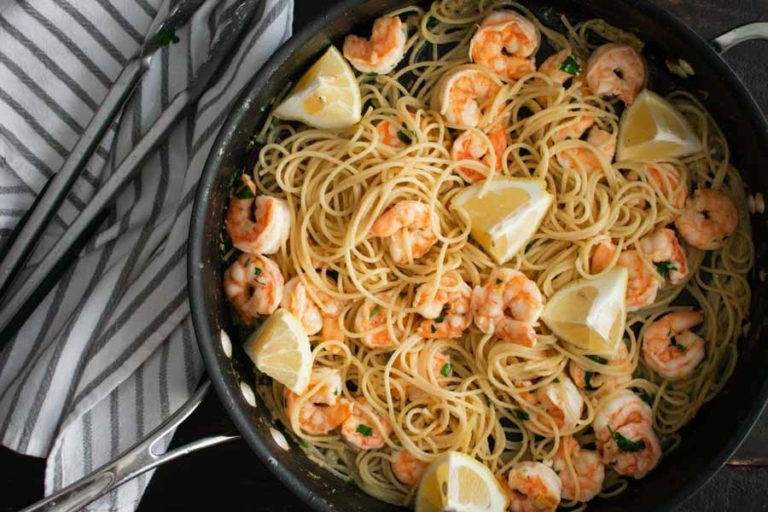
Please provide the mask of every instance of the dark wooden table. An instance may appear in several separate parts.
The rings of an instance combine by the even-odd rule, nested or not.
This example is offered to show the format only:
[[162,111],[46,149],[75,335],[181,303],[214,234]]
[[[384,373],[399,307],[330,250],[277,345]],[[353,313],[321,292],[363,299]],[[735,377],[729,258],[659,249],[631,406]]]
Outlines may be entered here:
[[[242,441],[235,441],[188,457],[157,470],[139,507],[139,512],[172,511],[244,510],[272,512],[306,510],[304,504],[291,494],[252,453]],[[740,464],[726,466],[700,491],[679,508],[680,512],[716,511],[768,511],[768,414],[764,414],[761,420],[738,452],[736,461]],[[768,0],[654,0],[658,4],[681,18],[705,38],[711,38],[737,25],[753,21],[768,21]],[[0,511],[16,510],[41,498],[44,464],[42,460],[18,455],[0,447]],[[752,42],[738,47],[727,54],[727,59],[756,97],[764,112],[768,112],[768,67],[765,62],[768,43]],[[211,394],[203,405],[177,432],[173,444],[178,445],[208,435],[233,430],[218,400]],[[326,9],[330,1],[318,0],[296,0],[296,30],[306,20]]]

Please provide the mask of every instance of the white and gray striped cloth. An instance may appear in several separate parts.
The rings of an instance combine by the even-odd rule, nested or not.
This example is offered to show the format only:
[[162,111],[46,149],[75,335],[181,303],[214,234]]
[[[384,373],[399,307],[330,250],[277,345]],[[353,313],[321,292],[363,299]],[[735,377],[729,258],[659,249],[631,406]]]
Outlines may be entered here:
[[[186,282],[186,256],[188,228],[198,179],[216,135],[233,101],[267,58],[291,33],[293,0],[267,0],[263,15],[247,34],[230,67],[152,155],[139,174],[121,194],[109,218],[0,356],[0,439],[3,445],[23,453],[47,458],[45,489],[49,494],[116,457],[188,399],[203,371],[189,315]],[[161,0],[21,0],[0,3],[0,245],[49,177],[57,171],[124,65],[137,53],[154,18],[169,11]],[[237,0],[207,0],[185,28],[176,32],[181,41],[163,49],[116,123],[110,129],[28,265],[32,266],[93,195],[103,180],[193,75]],[[150,477],[145,475],[91,505],[90,510],[134,510]]]

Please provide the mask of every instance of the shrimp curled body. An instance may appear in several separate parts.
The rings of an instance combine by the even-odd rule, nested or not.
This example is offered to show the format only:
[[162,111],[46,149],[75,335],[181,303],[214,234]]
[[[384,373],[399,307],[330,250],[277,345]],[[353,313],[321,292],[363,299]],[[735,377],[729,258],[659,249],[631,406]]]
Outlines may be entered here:
[[470,43],[470,57],[473,62],[483,65],[501,77],[510,80],[515,80],[535,71],[535,64],[532,56],[539,45],[539,35],[534,23],[514,11],[496,11],[484,19],[473,36]]
[[378,218],[371,227],[370,234],[375,237],[385,238],[388,245],[390,254],[395,262],[401,264],[408,263],[426,254],[438,238],[432,230],[430,210],[426,204],[410,200],[405,200],[397,203]]
[[667,380],[679,380],[690,376],[706,355],[704,340],[689,329],[701,323],[705,318],[701,311],[682,310],[670,313],[648,325],[643,335],[642,351],[646,365],[651,369]]
[[531,347],[535,345],[536,335],[533,328],[543,310],[543,298],[536,284],[519,271],[506,268],[500,268],[494,270],[485,286],[475,288],[472,297],[472,309],[476,325],[485,333],[492,333],[505,340]]
[[254,254],[241,254],[224,272],[224,291],[240,318],[245,324],[250,325],[259,315],[271,315],[279,306],[283,295],[284,279],[277,264],[267,257]]
[[407,39],[407,28],[398,17],[385,17],[378,18],[374,23],[370,40],[354,35],[350,35],[345,38],[343,49],[344,56],[355,68],[364,73],[371,73],[386,74],[393,70],[404,56]]
[[289,236],[291,225],[291,216],[290,209],[286,201],[274,197],[261,195],[256,197],[256,187],[250,177],[244,174],[240,177],[243,184],[232,198],[226,218],[226,228],[233,245],[238,249],[244,252],[254,254],[273,254],[278,252]]

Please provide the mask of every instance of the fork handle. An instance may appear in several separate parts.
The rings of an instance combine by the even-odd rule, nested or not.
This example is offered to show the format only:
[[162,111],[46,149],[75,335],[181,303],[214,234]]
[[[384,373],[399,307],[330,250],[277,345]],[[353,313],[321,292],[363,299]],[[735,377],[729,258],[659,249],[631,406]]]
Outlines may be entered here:
[[71,189],[76,179],[82,172],[110,124],[131,93],[149,64],[149,58],[132,60],[123,70],[112,86],[80,138],[59,170],[45,185],[24,217],[20,220],[0,253],[0,295],[9,291],[10,284]]
[[207,380],[186,403],[146,437],[116,459],[54,494],[22,510],[22,512],[73,512],[79,510],[88,504],[126,482],[151,469],[167,462],[201,449],[239,438],[237,436],[221,435],[204,438],[159,455],[155,453],[156,444],[168,435],[179,425],[200,405],[211,383]]

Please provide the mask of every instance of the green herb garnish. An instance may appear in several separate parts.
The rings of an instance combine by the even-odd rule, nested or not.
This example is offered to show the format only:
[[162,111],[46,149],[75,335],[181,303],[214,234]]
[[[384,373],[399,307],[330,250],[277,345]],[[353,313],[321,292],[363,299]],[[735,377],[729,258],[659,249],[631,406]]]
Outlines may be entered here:
[[573,56],[568,56],[564,61],[560,68],[560,70],[573,76],[579,75],[582,72],[581,68],[576,60]]
[[375,316],[381,311],[381,307],[378,305],[377,305],[373,307],[369,315],[369,318],[373,318]]
[[613,439],[617,444],[620,450],[627,452],[636,452],[640,451],[644,449],[646,445],[644,440],[634,441],[629,439],[625,437],[621,434],[615,431],[608,425],[608,429]]
[[356,432],[361,434],[366,437],[367,437],[371,436],[373,432],[372,428],[366,425],[362,424],[361,424],[356,428]]
[[452,365],[449,363],[445,363],[442,367],[440,371],[441,375],[445,377],[449,376],[452,370]]
[[608,364],[608,360],[602,357],[595,355],[587,355],[586,357],[591,360],[600,364]]
[[[247,267],[250,262],[250,257],[248,257],[243,264],[244,267]],[[256,275],[258,275],[257,273]]]
[[236,190],[235,195],[238,199],[250,199],[255,197],[254,193],[248,185],[244,185]]
[[684,353],[688,351],[687,347],[679,343],[675,343],[675,347],[679,350]]
[[529,420],[531,418],[530,417],[529,413],[521,409],[514,409],[514,412],[517,418],[523,421]]
[[259,267],[254,267],[253,271],[254,275],[258,276],[261,275],[262,271],[263,270]]
[[175,29],[168,27],[164,27],[158,31],[154,39],[154,43],[159,46],[167,46],[171,44],[177,44],[180,40],[175,33]]
[[555,383],[560,383],[560,379],[556,377],[553,381]]
[[378,75],[378,73],[374,72],[369,72],[364,74],[368,77],[374,77]]
[[591,383],[591,380],[594,375],[594,372],[590,371],[586,371],[584,379],[585,383],[585,389],[588,391],[593,391],[597,389],[598,388],[593,387]]
[[444,317],[442,316],[437,316],[439,317],[435,318],[434,322],[438,324],[442,323],[444,321]]
[[678,270],[678,267],[670,261],[662,261],[655,264],[657,271],[661,277],[665,279],[669,279],[671,271],[674,271]]
[[[407,134],[403,129],[399,129],[401,130],[398,130],[397,135],[398,139],[404,144],[409,145],[412,143],[412,137]],[[412,131],[411,134],[415,136]]]
[[431,333],[436,333],[436,328],[434,324],[431,324],[430,327]]

